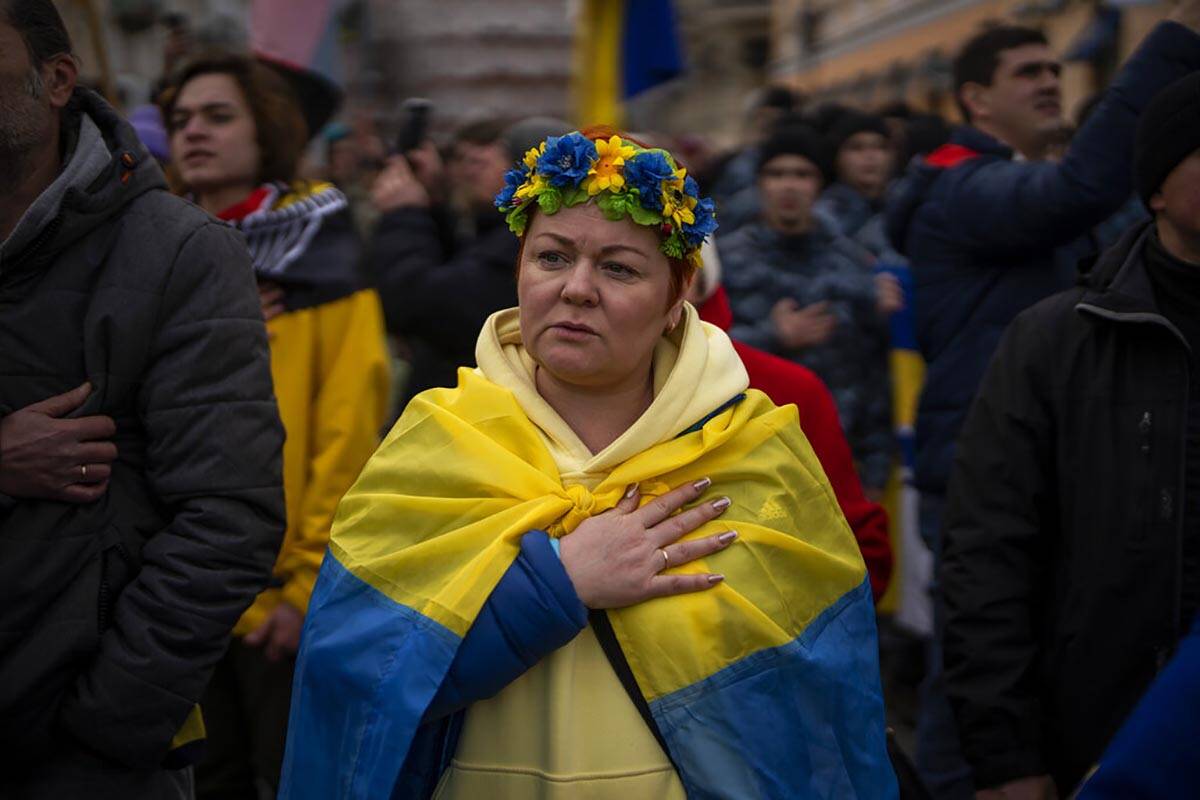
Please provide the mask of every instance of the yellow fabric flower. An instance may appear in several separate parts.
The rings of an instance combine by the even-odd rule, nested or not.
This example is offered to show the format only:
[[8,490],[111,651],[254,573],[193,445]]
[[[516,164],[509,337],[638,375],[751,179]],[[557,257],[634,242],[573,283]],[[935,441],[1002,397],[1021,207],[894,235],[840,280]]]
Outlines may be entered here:
[[538,146],[530,149],[524,154],[523,160],[524,166],[531,171],[535,169],[538,160],[545,151],[546,144],[544,141]]
[[517,189],[514,196],[519,200],[525,200],[534,197],[540,193],[546,188],[547,184],[546,179],[542,176],[535,173]]
[[686,169],[681,168],[674,171],[674,179],[662,183],[663,219],[672,219],[678,228],[685,224],[693,224],[695,220],[693,210],[698,202],[696,198],[689,195],[684,191],[686,174]]
[[595,195],[604,190],[618,190],[624,186],[625,180],[621,170],[627,158],[632,157],[636,151],[634,147],[625,144],[619,136],[614,135],[607,142],[601,139],[594,141],[598,157],[589,170],[586,185],[589,195]]

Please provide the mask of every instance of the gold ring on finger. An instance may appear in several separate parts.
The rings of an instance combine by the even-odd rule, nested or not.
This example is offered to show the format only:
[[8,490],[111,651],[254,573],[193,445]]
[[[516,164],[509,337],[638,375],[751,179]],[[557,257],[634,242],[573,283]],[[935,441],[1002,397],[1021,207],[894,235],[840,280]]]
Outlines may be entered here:
[[86,482],[87,478],[87,468],[86,464],[80,464],[81,472],[81,480]]
[[659,551],[663,557],[664,561],[664,565],[662,570],[667,570],[670,566],[670,561],[669,556],[667,552],[664,548],[660,548]]

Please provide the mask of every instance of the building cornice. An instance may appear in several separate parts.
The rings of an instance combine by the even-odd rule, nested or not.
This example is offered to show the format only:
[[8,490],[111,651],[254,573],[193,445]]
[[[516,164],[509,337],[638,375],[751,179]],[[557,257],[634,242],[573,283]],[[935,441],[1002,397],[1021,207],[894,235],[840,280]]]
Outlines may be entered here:
[[770,69],[772,75],[781,76],[805,72],[825,62],[859,50],[880,41],[889,39],[908,30],[920,27],[965,9],[982,4],[986,0],[913,0],[913,2],[891,5],[882,11],[858,21],[851,28],[818,40],[816,51],[772,62]]

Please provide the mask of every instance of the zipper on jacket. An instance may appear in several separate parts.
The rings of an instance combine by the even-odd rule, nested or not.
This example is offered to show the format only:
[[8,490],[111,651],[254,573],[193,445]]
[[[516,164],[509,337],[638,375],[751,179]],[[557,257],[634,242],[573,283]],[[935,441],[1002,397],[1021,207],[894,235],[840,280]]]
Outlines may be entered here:
[[107,629],[110,615],[111,593],[108,581],[108,572],[109,550],[104,550],[101,554],[101,577],[98,601],[98,628],[102,635]]
[[101,553],[101,578],[98,601],[98,618],[99,630],[102,635],[107,630],[111,620],[114,601],[112,587],[109,581],[110,571],[110,560],[114,552],[126,566],[127,570],[131,570],[133,566],[132,560],[123,543],[119,541]]
[[1138,429],[1140,438],[1140,449],[1143,454],[1149,455],[1151,451],[1151,437],[1153,426],[1151,411],[1145,411],[1138,425]]
[[44,228],[35,236],[8,266],[12,268],[17,268],[36,257],[42,246],[55,237],[63,223],[63,215],[60,213],[46,224]]
[[[1178,522],[1174,525],[1175,541],[1175,581],[1172,620],[1174,636],[1172,650],[1186,632],[1183,628],[1182,612],[1183,570],[1184,511],[1186,506],[1182,505]],[[1185,356],[1182,363],[1183,388],[1181,410],[1180,431],[1186,432],[1187,428],[1191,381],[1189,359]],[[1180,453],[1176,491],[1181,500],[1181,505],[1186,503],[1186,444]],[[1170,490],[1164,489],[1161,510],[1166,520],[1168,512],[1173,512]]]

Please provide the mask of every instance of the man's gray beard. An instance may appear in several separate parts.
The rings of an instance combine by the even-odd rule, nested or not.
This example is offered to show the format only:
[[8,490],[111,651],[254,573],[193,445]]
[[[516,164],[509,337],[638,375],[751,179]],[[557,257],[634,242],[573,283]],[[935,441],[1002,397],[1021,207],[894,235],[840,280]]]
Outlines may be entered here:
[[31,156],[38,146],[46,141],[47,133],[46,126],[42,122],[45,116],[41,101],[45,92],[45,86],[37,70],[31,68],[23,80],[20,89],[11,95],[0,89],[0,192],[14,190],[33,167]]

